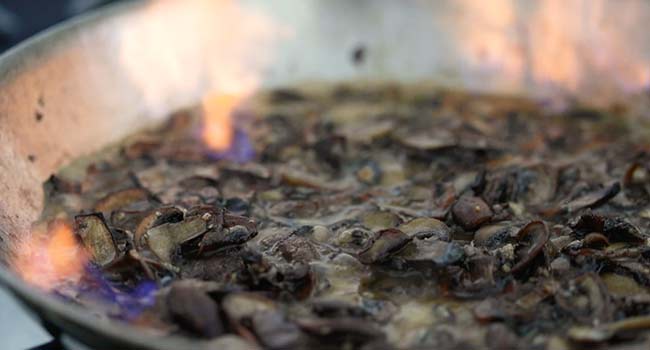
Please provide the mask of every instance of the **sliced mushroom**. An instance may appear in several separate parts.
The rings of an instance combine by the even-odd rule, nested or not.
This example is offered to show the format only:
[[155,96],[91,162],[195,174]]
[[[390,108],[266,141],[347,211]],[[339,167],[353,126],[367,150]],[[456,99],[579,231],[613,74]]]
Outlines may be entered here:
[[207,222],[204,218],[197,216],[193,216],[180,222],[163,224],[149,229],[144,236],[148,247],[154,254],[164,262],[171,263],[171,258],[174,251],[179,248],[180,244],[197,237],[206,232],[208,228]]
[[489,221],[492,217],[493,213],[490,207],[479,197],[463,196],[452,206],[452,213],[455,221],[462,227],[467,230],[473,230],[479,227],[483,224]]
[[517,227],[510,222],[501,222],[496,224],[485,225],[476,231],[473,241],[476,246],[484,246],[488,248],[496,248],[502,246],[514,237],[518,231]]
[[585,247],[599,249],[603,248],[609,245],[609,241],[605,235],[598,233],[589,233],[591,234],[587,234],[583,240],[583,244]]
[[386,211],[376,211],[365,214],[361,219],[363,225],[371,230],[379,230],[391,228],[396,227],[401,221],[398,216],[390,212]]
[[518,246],[515,253],[516,255],[517,263],[512,267],[511,272],[516,275],[524,272],[542,252],[544,247],[550,236],[548,229],[545,223],[541,221],[533,221],[522,228],[517,234]]
[[359,260],[365,264],[371,264],[381,262],[385,260],[390,256],[400,250],[411,241],[411,238],[398,229],[388,229],[377,232],[376,237],[368,248],[359,253]]
[[618,321],[600,325],[595,327],[575,326],[570,329],[567,334],[569,338],[576,342],[592,344],[606,341],[620,333],[638,332],[650,329],[650,316],[637,316],[623,319]]
[[585,208],[595,208],[604,204],[619,193],[621,188],[620,183],[617,181],[599,190],[589,193],[571,201],[562,206],[563,208],[570,212]]
[[257,233],[256,231],[251,232],[249,229],[241,225],[238,225],[222,229],[220,230],[212,229],[207,232],[198,243],[197,248],[198,249],[197,254],[202,254],[229,246],[242,244],[255,237]]
[[435,236],[436,237],[443,240],[449,240],[451,232],[451,229],[442,221],[432,218],[416,218],[397,227],[399,229],[410,237],[413,238],[427,238]]
[[432,239],[425,239],[421,240],[414,240],[414,244],[410,247],[403,250],[400,254],[405,260],[409,264],[416,267],[423,267],[446,266],[458,263],[465,257],[463,247],[458,243]]
[[104,266],[110,264],[118,255],[116,244],[111,232],[105,222],[103,215],[100,213],[92,213],[84,215],[77,215],[75,218],[75,232],[81,239],[87,251],[91,254],[92,260],[100,266]]
[[175,207],[162,207],[151,211],[140,220],[134,231],[134,243],[139,249],[143,244],[143,238],[149,228],[168,223],[176,223],[182,221],[184,215],[183,211]]

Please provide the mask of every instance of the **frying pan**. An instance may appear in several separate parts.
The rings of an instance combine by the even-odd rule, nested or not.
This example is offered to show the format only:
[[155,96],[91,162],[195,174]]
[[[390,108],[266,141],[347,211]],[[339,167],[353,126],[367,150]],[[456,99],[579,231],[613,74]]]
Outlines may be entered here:
[[173,110],[195,103],[210,91],[249,91],[254,89],[313,81],[425,82],[480,91],[530,95],[539,98],[568,97],[602,102],[646,87],[650,77],[650,42],[644,38],[650,14],[650,3],[642,1],[478,1],[310,0],[170,0],[150,2],[138,1],[108,7],[57,26],[21,44],[0,58],[0,253],[0,282],[44,322],[52,325],[93,348],[126,348],[159,349],[209,348],[215,344],[176,337],[155,337],[119,323],[95,317],[75,306],[67,305],[22,282],[8,266],[18,241],[29,232],[29,226],[42,211],[43,193],[41,183],[60,167],[76,157],[95,151],[142,127],[155,123]]

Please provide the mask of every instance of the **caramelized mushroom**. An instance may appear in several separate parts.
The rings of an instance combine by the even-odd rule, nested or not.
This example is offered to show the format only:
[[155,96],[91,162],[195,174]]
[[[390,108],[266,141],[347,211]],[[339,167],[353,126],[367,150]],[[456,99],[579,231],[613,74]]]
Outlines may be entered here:
[[104,266],[109,264],[117,257],[118,253],[113,235],[106,224],[103,216],[100,212],[83,215],[77,215],[75,218],[75,232],[81,239],[87,251],[91,254],[92,260],[100,266]]

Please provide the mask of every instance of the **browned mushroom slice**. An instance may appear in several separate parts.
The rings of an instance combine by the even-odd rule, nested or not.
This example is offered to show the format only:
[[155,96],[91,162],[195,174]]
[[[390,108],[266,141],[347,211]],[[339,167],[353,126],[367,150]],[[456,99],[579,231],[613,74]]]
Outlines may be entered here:
[[186,217],[201,217],[206,221],[208,225],[208,229],[221,229],[224,225],[225,218],[224,217],[224,210],[218,207],[210,205],[202,205],[193,207],[187,212]]
[[455,222],[466,230],[473,230],[479,227],[483,224],[489,221],[492,217],[493,213],[490,207],[479,197],[463,196],[457,200],[457,201],[452,207],[452,212]]
[[182,243],[197,237],[207,231],[208,227],[206,220],[202,217],[194,216],[180,222],[164,224],[150,228],[146,233],[144,237],[150,250],[159,258],[164,262],[171,263],[172,254]]
[[412,245],[405,249],[400,254],[408,264],[413,266],[422,268],[438,266],[446,266],[455,264],[459,262],[464,258],[465,254],[461,245],[455,242],[448,242],[440,240],[428,239],[416,239]]
[[609,245],[609,241],[606,236],[600,233],[591,233],[587,235],[586,235],[583,241],[584,246],[590,248],[594,248],[598,249],[603,248]]
[[75,217],[75,232],[81,239],[86,249],[91,255],[94,262],[101,266],[104,266],[110,263],[116,258],[118,254],[115,242],[111,232],[105,222],[103,215],[100,213],[91,213],[93,214],[79,215]]
[[641,233],[639,229],[624,219],[616,217],[612,218],[599,215],[592,213],[587,213],[582,215],[571,225],[578,235],[580,237],[593,232],[603,233],[610,242],[628,242],[641,243],[645,242],[647,236]]
[[443,240],[448,240],[451,233],[450,228],[442,221],[432,218],[416,218],[407,223],[401,225],[397,228],[412,238],[426,238],[435,236]]
[[183,211],[175,207],[162,207],[148,212],[138,223],[133,232],[134,236],[134,243],[137,248],[141,247],[143,244],[143,237],[150,228],[167,223],[175,223],[183,220]]
[[[630,317],[614,322],[604,324],[593,327],[577,326],[570,328],[567,335],[570,339],[576,342],[585,343],[591,345],[606,341],[618,334],[625,334],[629,335],[635,332],[642,332],[650,329],[650,316],[643,315],[643,316]],[[642,344],[639,348],[643,348]]]
[[390,256],[400,250],[411,241],[411,238],[398,229],[387,229],[378,232],[375,239],[368,248],[359,253],[358,257],[361,262],[365,264],[371,264],[381,262],[385,260]]
[[188,242],[188,246],[183,248],[183,256],[191,256],[195,254],[200,255],[226,247],[236,245],[243,244],[257,235],[256,231],[252,232],[245,227],[237,224],[236,226],[219,229],[212,229],[206,232],[198,243]]
[[98,201],[94,206],[94,210],[98,212],[109,213],[113,211],[127,206],[133,203],[147,200],[149,197],[149,193],[145,189],[139,188],[131,188],[112,193],[107,195]]
[[388,211],[375,211],[364,214],[361,219],[361,223],[366,227],[373,231],[391,228],[399,225],[401,221],[399,217],[395,214]]
[[493,224],[486,225],[477,230],[474,236],[474,240],[473,241],[476,246],[484,246],[488,248],[495,248],[503,245],[511,239],[518,231],[517,227],[510,222],[501,222]]
[[254,220],[247,217],[243,216],[234,215],[229,213],[225,213],[223,217],[224,226],[227,227],[240,226],[244,226],[248,230],[253,233],[257,234],[257,228],[256,224]]
[[167,304],[172,317],[183,329],[204,337],[212,338],[224,333],[224,328],[219,317],[219,311],[218,304],[214,301],[204,292],[191,286],[177,283],[173,284],[167,296]]
[[547,227],[545,223],[541,221],[533,221],[522,228],[517,234],[518,244],[515,253],[517,262],[510,271],[514,274],[519,274],[526,270],[537,257],[542,253],[544,246],[548,240],[550,235]]
[[599,190],[586,194],[563,205],[563,208],[570,212],[585,208],[595,208],[604,204],[619,193],[621,188],[620,183],[617,181]]
[[136,228],[142,219],[148,215],[148,212],[144,211],[121,210],[117,210],[112,212],[110,218],[110,222],[112,227],[116,227],[127,231],[134,232]]

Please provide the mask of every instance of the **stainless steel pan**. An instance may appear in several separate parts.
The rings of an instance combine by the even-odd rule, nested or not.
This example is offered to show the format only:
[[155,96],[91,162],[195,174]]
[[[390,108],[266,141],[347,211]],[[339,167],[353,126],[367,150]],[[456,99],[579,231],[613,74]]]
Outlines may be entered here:
[[0,281],[45,322],[54,325],[93,347],[159,349],[208,348],[216,344],[144,335],[135,329],[106,320],[100,320],[75,307],[64,304],[21,282],[8,265],[17,242],[29,232],[29,225],[42,210],[42,182],[59,167],[78,156],[91,152],[167,115],[172,110],[193,103],[210,91],[248,91],[258,88],[310,81],[334,81],[351,80],[421,82],[486,91],[534,95],[539,98],[576,97],[602,102],[646,88],[650,80],[650,41],[645,39],[650,16],[650,3],[643,1],[515,1],[321,0],[171,0],[152,2],[137,2],[111,7],[68,22],[32,38],[0,58],[0,256]]

